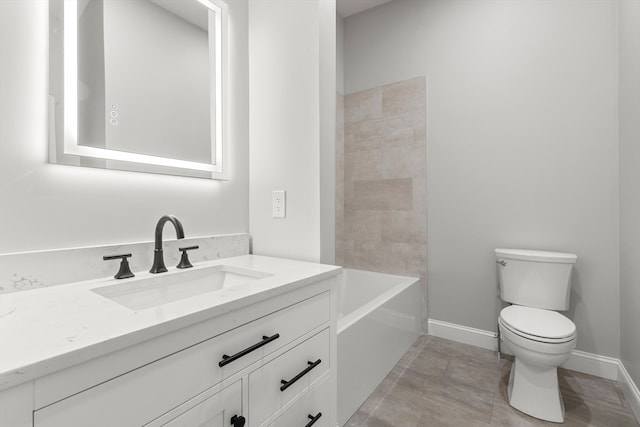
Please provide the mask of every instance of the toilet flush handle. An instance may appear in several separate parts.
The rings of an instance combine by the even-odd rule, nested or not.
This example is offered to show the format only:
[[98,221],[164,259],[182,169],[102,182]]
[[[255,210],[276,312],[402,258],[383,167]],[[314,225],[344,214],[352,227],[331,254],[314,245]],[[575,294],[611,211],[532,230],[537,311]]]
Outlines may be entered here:
[[501,266],[506,267],[507,263],[505,260],[496,260],[496,263],[500,264]]

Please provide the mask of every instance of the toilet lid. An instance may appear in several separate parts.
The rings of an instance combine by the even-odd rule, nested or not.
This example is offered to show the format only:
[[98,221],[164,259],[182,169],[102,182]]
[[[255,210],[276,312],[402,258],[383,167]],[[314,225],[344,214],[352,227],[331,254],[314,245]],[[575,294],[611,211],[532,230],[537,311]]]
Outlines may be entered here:
[[536,308],[513,305],[502,309],[500,316],[504,324],[515,332],[521,332],[524,334],[539,338],[542,340],[551,339],[553,340],[573,337],[576,332],[575,324],[569,319],[558,312]]

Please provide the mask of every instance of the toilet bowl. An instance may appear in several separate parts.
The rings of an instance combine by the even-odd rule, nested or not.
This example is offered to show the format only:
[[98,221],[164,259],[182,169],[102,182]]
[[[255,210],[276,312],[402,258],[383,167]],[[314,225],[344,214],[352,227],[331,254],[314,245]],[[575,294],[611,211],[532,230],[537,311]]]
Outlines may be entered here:
[[564,422],[564,406],[558,385],[557,367],[567,361],[576,344],[576,329],[573,322],[561,314],[554,311],[531,307],[513,305],[503,309],[498,320],[500,335],[507,348],[513,353],[515,360],[511,370],[508,388],[508,398],[511,406],[531,416],[553,422]]
[[516,356],[511,370],[508,391],[509,405],[531,416],[553,422],[564,422],[564,407],[558,383],[557,367],[567,360],[576,344],[576,328],[573,322],[558,312],[568,310],[572,269],[577,260],[577,255],[569,253],[522,249],[495,249],[500,288],[500,296],[503,301],[512,304],[501,311],[498,322],[500,336],[505,345]]

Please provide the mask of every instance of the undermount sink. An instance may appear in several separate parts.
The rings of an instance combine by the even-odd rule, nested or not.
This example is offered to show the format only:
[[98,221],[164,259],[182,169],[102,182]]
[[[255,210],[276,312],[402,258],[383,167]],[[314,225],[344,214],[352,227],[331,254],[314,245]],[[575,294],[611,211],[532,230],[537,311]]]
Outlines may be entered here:
[[94,288],[91,291],[130,309],[135,310],[140,310],[158,306],[205,293],[218,290],[226,289],[270,276],[272,274],[253,270],[224,265],[217,265],[210,267],[192,269],[160,274],[145,278],[128,280],[126,282]]

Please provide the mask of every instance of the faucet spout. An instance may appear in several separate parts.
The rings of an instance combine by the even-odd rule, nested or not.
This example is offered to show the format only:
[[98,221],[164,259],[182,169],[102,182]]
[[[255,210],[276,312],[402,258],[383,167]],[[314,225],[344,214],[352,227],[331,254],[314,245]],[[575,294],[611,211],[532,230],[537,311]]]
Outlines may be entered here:
[[184,231],[181,223],[174,215],[163,215],[159,220],[156,226],[155,233],[155,244],[153,265],[150,270],[152,274],[166,272],[167,269],[164,263],[163,254],[163,242],[162,235],[164,226],[166,222],[171,222],[176,230],[177,239],[184,239]]

